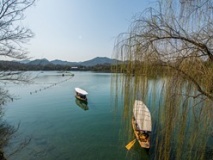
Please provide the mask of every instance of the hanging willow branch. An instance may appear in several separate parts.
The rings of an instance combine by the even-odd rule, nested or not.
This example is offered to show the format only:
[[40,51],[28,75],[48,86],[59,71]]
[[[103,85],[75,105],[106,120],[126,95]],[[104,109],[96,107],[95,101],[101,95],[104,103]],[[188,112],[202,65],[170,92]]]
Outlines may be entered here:
[[[212,155],[206,154],[209,152],[208,139],[211,136],[213,123],[212,119],[213,111],[213,11],[213,0],[159,0],[157,8],[147,8],[140,16],[135,17],[127,33],[119,35],[115,48],[115,57],[123,61],[123,64],[118,64],[119,72],[125,73],[121,79],[123,84],[124,104],[124,118],[132,109],[131,102],[138,98],[156,105],[150,106],[154,121],[153,124],[153,144],[151,159],[212,159]],[[160,89],[162,94],[156,96]],[[210,152],[212,149],[210,144]]]

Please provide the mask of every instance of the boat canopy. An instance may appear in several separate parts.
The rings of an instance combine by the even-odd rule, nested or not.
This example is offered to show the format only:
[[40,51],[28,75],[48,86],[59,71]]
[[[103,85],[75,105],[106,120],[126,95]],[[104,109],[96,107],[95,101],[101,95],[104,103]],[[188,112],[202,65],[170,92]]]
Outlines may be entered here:
[[137,128],[140,130],[146,131],[150,131],[152,130],[151,115],[149,110],[145,104],[141,101],[139,100],[135,100],[135,102],[133,108],[133,113],[135,120],[137,124]]
[[87,95],[88,93],[84,90],[80,88],[75,88],[75,91],[81,94],[82,95]]

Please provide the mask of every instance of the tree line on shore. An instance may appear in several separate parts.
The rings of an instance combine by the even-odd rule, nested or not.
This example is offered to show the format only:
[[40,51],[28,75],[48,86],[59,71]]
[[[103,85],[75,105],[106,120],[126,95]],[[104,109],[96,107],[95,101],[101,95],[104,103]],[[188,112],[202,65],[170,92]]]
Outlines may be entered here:
[[0,71],[37,71],[41,70],[46,71],[51,71],[55,70],[62,71],[74,70],[79,71],[89,71],[106,72],[111,72],[111,65],[109,64],[99,64],[92,66],[84,66],[80,65],[76,67],[73,67],[69,65],[61,65],[49,64],[43,65],[25,64],[21,63],[12,61],[0,61]]

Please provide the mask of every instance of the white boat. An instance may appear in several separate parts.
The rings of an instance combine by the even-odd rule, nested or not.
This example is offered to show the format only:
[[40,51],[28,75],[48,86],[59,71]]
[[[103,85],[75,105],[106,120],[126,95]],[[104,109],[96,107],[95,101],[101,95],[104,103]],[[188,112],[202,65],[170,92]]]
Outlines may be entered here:
[[75,96],[76,98],[82,101],[87,102],[87,98],[86,95],[88,94],[87,91],[84,90],[80,88],[75,88],[76,95]]
[[133,108],[133,112],[132,123],[133,128],[136,138],[137,139],[139,143],[142,148],[150,148],[150,134],[152,130],[152,128],[151,115],[149,110],[145,104],[141,101],[139,100],[135,100]]

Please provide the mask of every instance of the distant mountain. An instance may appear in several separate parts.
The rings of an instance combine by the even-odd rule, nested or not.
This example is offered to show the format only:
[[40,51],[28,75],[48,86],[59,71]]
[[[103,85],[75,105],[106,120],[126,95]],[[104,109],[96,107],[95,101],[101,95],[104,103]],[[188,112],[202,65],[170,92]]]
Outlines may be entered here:
[[94,66],[100,64],[109,65],[114,64],[118,61],[117,60],[108,58],[106,57],[96,57],[96,58],[86,61],[79,63],[83,66]]
[[71,66],[74,65],[78,65],[78,63],[76,62],[71,62],[59,60],[54,60],[49,62],[53,63],[51,64],[58,65],[67,65]]
[[46,59],[37,59],[32,61],[31,61],[28,63],[26,64],[33,65],[41,65],[42,66],[52,64]]
[[40,65],[42,66],[54,64],[52,65],[59,65],[66,66],[64,65],[71,66],[84,66],[88,67],[98,65],[109,65],[114,64],[119,61],[115,59],[111,59],[106,57],[96,57],[96,58],[89,60],[81,62],[71,62],[59,60],[57,59],[52,61],[48,61],[48,60],[44,58],[45,59],[38,59],[30,61],[28,60],[19,61],[19,63],[33,65]]
[[88,71],[105,72],[111,72],[111,64],[119,63],[117,64],[124,63],[121,61],[119,61],[115,59],[111,59],[106,57],[97,57],[95,58],[87,61],[81,62],[71,62],[59,60],[48,61],[47,59],[38,59],[30,61],[26,60],[18,61],[1,61],[0,59],[0,71],[35,71],[42,70],[47,71],[56,70],[60,71],[71,70]]
[[15,61],[18,62],[22,64],[26,64],[30,62],[31,61],[27,59],[25,60],[19,61]]

